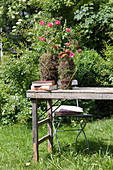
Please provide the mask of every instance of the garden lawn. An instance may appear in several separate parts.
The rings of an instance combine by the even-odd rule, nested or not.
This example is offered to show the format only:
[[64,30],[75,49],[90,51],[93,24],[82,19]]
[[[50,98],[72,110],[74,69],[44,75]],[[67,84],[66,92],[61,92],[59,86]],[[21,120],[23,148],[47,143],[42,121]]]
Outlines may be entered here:
[[[24,170],[22,169],[33,170],[37,169],[40,170],[83,170],[102,170],[106,169],[113,170],[113,118],[109,119],[105,119],[92,122],[89,122],[86,127],[85,130],[89,143],[90,149],[88,152],[86,142],[82,134],[79,136],[77,144],[75,144],[75,135],[78,132],[60,132],[58,135],[61,146],[61,155],[58,151],[58,147],[56,141],[54,137],[54,148],[52,153],[48,155],[47,148],[47,141],[39,145],[39,152],[40,160],[38,164],[34,164],[33,161],[32,135],[32,128],[25,125],[19,125],[21,124],[2,126],[0,128],[0,170]],[[39,129],[39,137],[46,135],[46,127],[45,125]]]

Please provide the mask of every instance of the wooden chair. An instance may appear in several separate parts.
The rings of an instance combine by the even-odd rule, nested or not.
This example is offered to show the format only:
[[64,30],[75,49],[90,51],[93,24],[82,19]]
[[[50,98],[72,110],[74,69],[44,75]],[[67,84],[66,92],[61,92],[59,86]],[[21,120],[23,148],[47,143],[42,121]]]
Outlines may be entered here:
[[[78,138],[82,131],[86,140],[88,150],[89,149],[89,145],[84,129],[87,123],[87,118],[92,117],[92,115],[90,114],[84,114],[83,112],[83,108],[79,107],[78,103],[78,99],[76,99],[76,106],[65,105],[55,106],[52,108],[53,114],[53,122],[52,120],[53,125],[53,129],[54,131],[53,136],[55,135],[57,140],[59,152],[61,152],[60,146],[57,134],[57,132],[70,131],[78,131],[78,133],[76,137],[75,143],[76,143]],[[59,130],[59,127],[64,118],[67,118],[66,117],[70,118],[69,117],[73,118],[76,117],[79,124],[80,124],[80,128],[78,128],[67,130],[68,129],[64,130]],[[72,85],[77,85],[78,85],[78,84],[77,80],[73,80]],[[85,122],[83,121],[84,123],[81,122],[81,118],[84,119],[85,117]],[[58,122],[57,127],[55,121],[57,120]],[[59,80],[58,85],[60,85],[60,81]],[[58,117],[60,117],[60,120],[58,120]],[[74,88],[74,89],[78,87],[75,86]]]

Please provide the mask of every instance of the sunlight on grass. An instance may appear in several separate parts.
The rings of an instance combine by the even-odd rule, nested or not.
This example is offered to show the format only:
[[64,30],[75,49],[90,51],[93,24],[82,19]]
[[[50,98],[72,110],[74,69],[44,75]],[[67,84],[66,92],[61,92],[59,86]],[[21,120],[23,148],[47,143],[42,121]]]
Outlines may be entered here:
[[[61,147],[61,154],[59,153],[57,143],[54,136],[54,148],[52,153],[48,155],[47,148],[47,140],[39,146],[39,152],[40,160],[38,164],[34,164],[33,161],[32,135],[32,128],[25,125],[1,126],[0,131],[0,170],[14,170],[31,169],[47,170],[45,169],[52,170],[75,170],[79,170],[85,169],[89,170],[98,169],[113,169],[113,142],[112,138],[113,136],[113,118],[111,119],[106,119],[88,123],[85,129],[86,134],[89,142],[90,150],[87,150],[86,140],[85,140],[83,135],[81,134],[79,138],[77,143],[75,145],[75,140],[77,132],[69,132],[61,133],[63,132],[58,133],[59,140]],[[45,127],[39,129],[40,137],[47,134],[47,130]]]

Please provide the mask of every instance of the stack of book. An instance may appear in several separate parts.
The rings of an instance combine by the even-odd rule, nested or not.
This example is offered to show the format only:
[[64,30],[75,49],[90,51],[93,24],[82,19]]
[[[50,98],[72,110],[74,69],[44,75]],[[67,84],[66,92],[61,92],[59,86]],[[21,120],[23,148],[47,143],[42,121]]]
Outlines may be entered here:
[[55,81],[53,80],[49,80],[51,81],[33,81],[31,86],[31,90],[44,90],[49,91],[57,89],[57,85],[55,85]]

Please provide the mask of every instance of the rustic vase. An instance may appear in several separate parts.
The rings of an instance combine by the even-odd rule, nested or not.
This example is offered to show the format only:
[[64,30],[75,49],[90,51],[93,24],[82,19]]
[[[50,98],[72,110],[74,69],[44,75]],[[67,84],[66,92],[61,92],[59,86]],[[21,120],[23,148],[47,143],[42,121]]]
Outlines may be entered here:
[[61,87],[60,88],[65,90],[66,89],[71,89],[71,86],[73,78],[75,66],[73,59],[69,58],[65,58],[61,60],[59,64],[58,71],[61,84]]
[[53,80],[55,80],[55,83],[57,83],[58,77],[58,58],[57,54],[48,54],[44,53],[40,58],[39,60],[39,64],[40,76],[42,81]]

